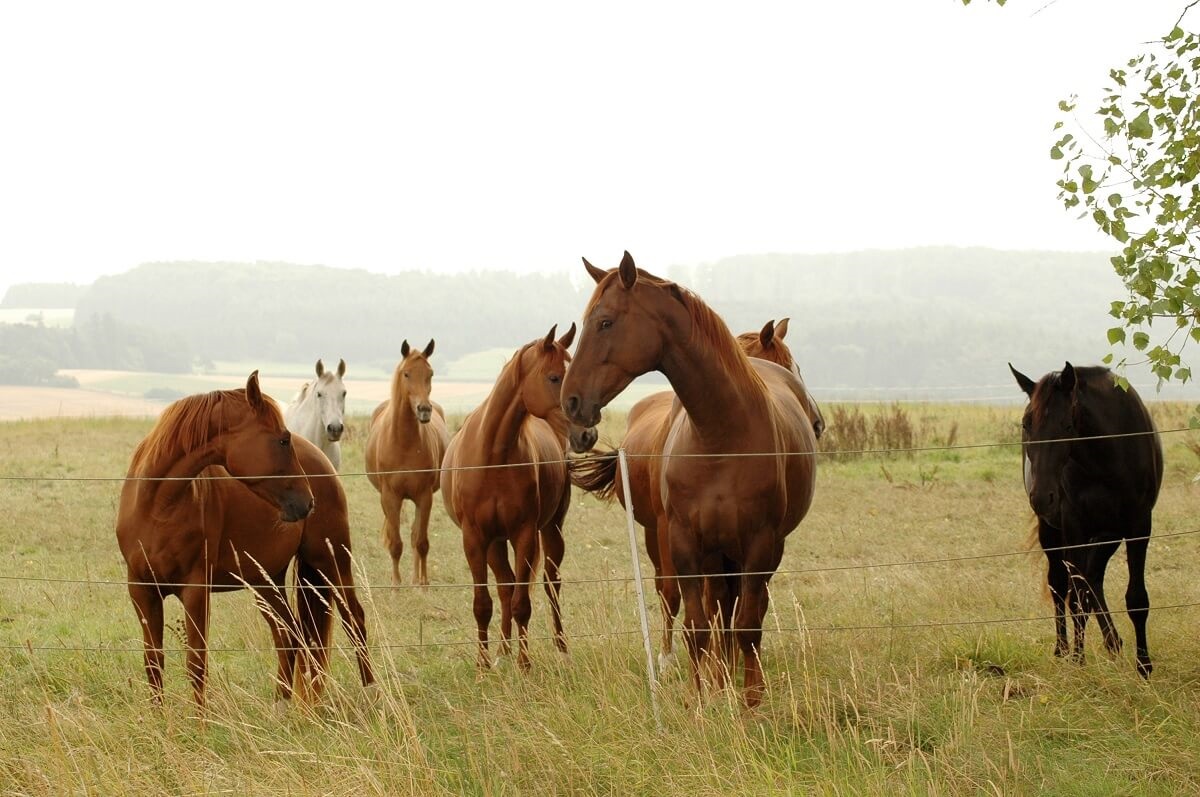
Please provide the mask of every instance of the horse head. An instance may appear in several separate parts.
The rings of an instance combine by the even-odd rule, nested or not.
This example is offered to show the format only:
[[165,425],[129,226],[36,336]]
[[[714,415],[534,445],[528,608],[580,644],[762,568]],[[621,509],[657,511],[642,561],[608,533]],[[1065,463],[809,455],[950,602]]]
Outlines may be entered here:
[[737,340],[744,353],[749,357],[771,361],[792,372],[805,388],[806,404],[805,408],[816,438],[820,439],[825,427],[825,422],[819,406],[806,386],[796,362],[788,346],[783,340],[788,330],[789,318],[785,317],[778,322],[768,321],[759,333],[749,332],[738,335]]
[[1081,398],[1082,386],[1077,378],[1075,369],[1068,361],[1062,371],[1049,373],[1036,382],[1009,365],[1016,381],[1029,398],[1022,419],[1022,443],[1024,466],[1024,482],[1031,506],[1038,515],[1049,520],[1056,520],[1062,507],[1061,477],[1072,449],[1072,440],[1081,434],[1081,426],[1084,422]]
[[685,331],[690,320],[679,286],[638,269],[630,253],[626,252],[618,268],[606,271],[583,260],[586,269],[597,285],[585,311],[579,345],[563,389],[563,408],[571,421],[583,426],[594,426],[599,422],[601,409],[639,375],[660,368],[665,342],[674,325]]
[[315,370],[317,378],[312,387],[313,399],[316,403],[319,422],[327,440],[332,443],[340,441],[345,429],[344,424],[346,390],[343,381],[346,368],[344,360],[340,359],[336,371],[327,371],[320,358],[316,363]]
[[424,350],[418,351],[411,348],[406,339],[402,343],[401,349],[402,359],[396,370],[401,381],[401,396],[408,401],[412,411],[420,423],[428,423],[432,417],[433,407],[430,396],[432,379],[434,372],[428,361],[434,350],[435,342],[431,339]]
[[292,437],[277,406],[261,392],[257,370],[249,376],[244,392],[245,402],[224,402],[220,424],[224,433],[215,439],[219,462],[228,472],[261,498],[279,507],[282,519],[289,522],[301,520],[309,515],[315,504],[309,484],[292,444]]
[[576,334],[576,327],[573,322],[570,328],[560,339],[555,339],[557,325],[552,326],[545,338],[526,345],[517,353],[516,374],[522,403],[528,413],[548,421],[560,435],[567,436],[569,424],[561,409],[561,394],[562,384],[572,358],[568,350]]

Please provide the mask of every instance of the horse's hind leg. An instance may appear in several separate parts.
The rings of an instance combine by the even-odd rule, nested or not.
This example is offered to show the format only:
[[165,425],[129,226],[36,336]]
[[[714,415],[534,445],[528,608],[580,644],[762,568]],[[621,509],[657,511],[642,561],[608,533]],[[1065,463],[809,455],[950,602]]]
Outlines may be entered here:
[[681,591],[679,581],[673,563],[666,533],[666,519],[657,515],[652,523],[645,527],[647,551],[656,572],[656,588],[660,599],[663,621],[662,647],[659,657],[659,665],[661,669],[669,665],[673,659],[673,633],[674,621],[679,611],[681,600]]
[[[509,655],[512,632],[512,600],[516,577],[508,558],[505,537],[495,537],[490,543],[487,553],[487,561],[496,579],[501,611],[500,629],[502,638],[498,646],[499,655]],[[486,571],[484,582],[486,586]]]
[[144,665],[153,701],[161,706],[163,694],[163,676],[164,662],[163,639],[164,623],[163,600],[156,586],[135,582],[138,577],[131,573],[128,590],[142,629],[144,644]]
[[207,655],[207,631],[210,593],[207,582],[211,581],[211,577],[205,577],[205,584],[184,586],[179,595],[184,608],[187,645],[187,671],[192,682],[196,704],[202,709],[205,704],[205,690]]
[[414,520],[411,529],[411,539],[414,553],[413,566],[413,582],[423,587],[429,585],[427,559],[430,547],[429,538],[429,525],[433,498],[432,489],[413,500],[416,508]]
[[276,693],[276,701],[288,701],[292,695],[292,682],[295,671],[296,649],[300,639],[294,614],[289,605],[282,586],[286,571],[274,577],[274,584],[255,587],[259,608],[271,631],[278,662]]
[[1084,596],[1090,605],[1085,607],[1095,613],[1103,635],[1106,650],[1113,654],[1120,653],[1122,642],[1111,616],[1104,593],[1104,581],[1106,569],[1109,561],[1119,546],[1119,542],[1115,541],[1088,549],[1086,577],[1088,588]]
[[528,647],[528,627],[531,615],[530,591],[532,574],[538,558],[540,543],[540,536],[537,527],[531,524],[520,528],[513,540],[515,557],[516,581],[512,597],[512,615],[517,625],[518,641],[518,652],[517,663],[520,668],[527,671],[530,666]]
[[[1145,584],[1145,565],[1148,539],[1126,541],[1126,549],[1129,573],[1129,580],[1125,598],[1127,610],[1134,627],[1136,642],[1136,665],[1138,673],[1144,678],[1149,678],[1153,668],[1148,650],[1146,629],[1150,603]],[[1142,537],[1149,537],[1151,525],[1148,520],[1136,529],[1133,536]]]
[[553,519],[541,532],[541,539],[544,561],[544,588],[550,602],[556,647],[565,654],[567,649],[561,614],[561,591],[562,585],[560,571],[561,564],[565,556],[565,543],[562,532],[562,525],[570,503],[570,489],[565,490],[560,506]]

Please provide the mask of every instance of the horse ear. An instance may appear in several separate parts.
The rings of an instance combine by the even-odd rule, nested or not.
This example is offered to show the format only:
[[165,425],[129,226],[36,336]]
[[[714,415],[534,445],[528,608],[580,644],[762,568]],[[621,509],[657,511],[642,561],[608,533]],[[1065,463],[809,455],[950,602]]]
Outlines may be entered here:
[[632,288],[636,282],[638,274],[636,266],[630,253],[626,250],[619,266],[619,272],[622,283],[626,289]]
[[315,366],[315,372],[318,378],[324,375],[324,370],[323,361],[319,358]]
[[401,352],[402,358],[406,358],[409,354],[411,350],[409,345],[406,339],[402,343],[401,348]]
[[760,343],[763,349],[767,349],[773,345],[773,339],[775,335],[775,331],[774,320],[766,322],[759,334]]
[[585,267],[589,274],[597,284],[607,275],[607,272],[591,264],[586,258],[582,258]]
[[557,324],[555,324],[550,330],[548,334],[543,341],[543,347],[545,351],[552,351],[554,347]]
[[576,325],[573,321],[570,328],[557,342],[565,349],[568,349],[572,343],[576,332]]
[[1033,380],[1018,371],[1009,363],[1009,367],[1019,386],[1027,395],[1031,397],[1036,386]]
[[346,370],[346,365],[343,359],[339,359],[339,364],[337,370],[337,376],[340,378],[344,377]]
[[1061,379],[1060,386],[1065,391],[1073,391],[1077,383],[1075,369],[1069,361],[1065,363],[1063,371],[1061,373]]
[[788,328],[789,318],[785,317],[775,324],[774,333],[775,340],[783,340],[787,332]]
[[423,351],[423,356],[427,359],[431,356],[434,350],[435,344],[434,339],[431,339]]
[[264,406],[264,401],[259,382],[259,373],[257,369],[250,374],[247,381],[245,391],[248,404],[256,413],[261,411]]

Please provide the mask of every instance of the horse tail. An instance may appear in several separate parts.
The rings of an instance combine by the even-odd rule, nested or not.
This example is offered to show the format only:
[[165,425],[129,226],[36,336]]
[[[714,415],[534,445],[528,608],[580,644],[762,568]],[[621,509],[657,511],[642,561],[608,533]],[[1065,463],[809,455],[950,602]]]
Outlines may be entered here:
[[587,492],[592,493],[602,500],[611,501],[615,495],[618,466],[618,457],[616,451],[594,453],[588,456],[572,459],[568,465],[569,475],[571,483]]

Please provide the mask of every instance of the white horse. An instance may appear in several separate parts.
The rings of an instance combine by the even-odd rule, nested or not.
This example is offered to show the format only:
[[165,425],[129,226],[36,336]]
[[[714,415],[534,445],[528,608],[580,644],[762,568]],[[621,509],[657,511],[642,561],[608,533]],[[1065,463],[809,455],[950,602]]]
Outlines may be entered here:
[[294,434],[300,435],[319,447],[336,469],[340,469],[340,440],[344,430],[344,420],[346,391],[342,379],[346,370],[345,360],[340,360],[336,372],[326,371],[320,358],[315,367],[317,378],[313,383],[306,382],[285,409],[285,420],[287,428]]

